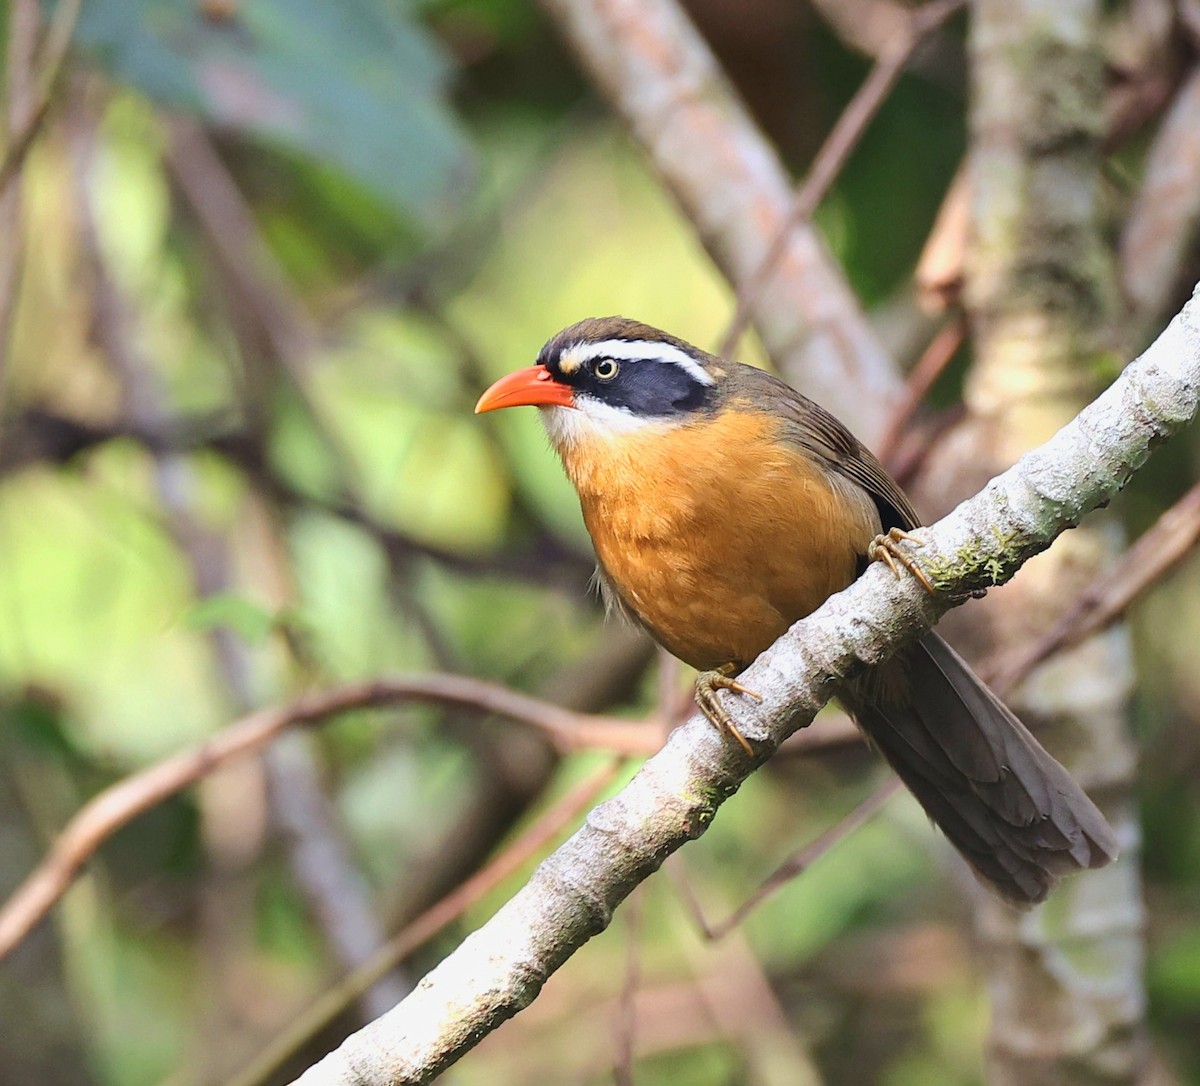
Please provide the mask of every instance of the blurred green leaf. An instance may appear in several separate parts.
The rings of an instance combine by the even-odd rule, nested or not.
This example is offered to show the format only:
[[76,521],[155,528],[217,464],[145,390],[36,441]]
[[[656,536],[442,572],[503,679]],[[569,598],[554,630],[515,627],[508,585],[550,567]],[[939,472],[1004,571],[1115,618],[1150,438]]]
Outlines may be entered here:
[[1200,929],[1193,928],[1180,933],[1156,950],[1151,960],[1150,985],[1154,998],[1164,1007],[1177,1013],[1185,1009],[1194,1014],[1200,1003]]
[[65,725],[60,708],[52,699],[40,695],[35,691],[30,691],[13,705],[7,707],[0,719],[25,746],[37,751],[51,754],[67,762],[79,761],[80,756],[78,749]]
[[105,67],[163,105],[196,111],[219,127],[281,145],[333,165],[389,203],[428,224],[437,221],[465,194],[472,169],[468,143],[443,98],[450,66],[429,35],[389,0],[343,0],[335,5],[316,0],[247,0],[232,7],[229,16],[206,15],[204,6],[187,0],[92,0],[83,7],[76,37]]
[[251,644],[262,644],[277,626],[278,620],[275,614],[244,596],[231,592],[221,592],[200,599],[190,607],[184,621],[189,628],[209,630],[221,627],[229,629]]

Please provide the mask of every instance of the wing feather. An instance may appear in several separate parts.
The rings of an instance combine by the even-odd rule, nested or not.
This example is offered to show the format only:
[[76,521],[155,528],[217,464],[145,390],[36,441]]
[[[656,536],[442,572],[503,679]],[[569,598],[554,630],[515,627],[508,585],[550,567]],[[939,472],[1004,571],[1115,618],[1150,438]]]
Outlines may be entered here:
[[922,523],[909,499],[875,456],[833,415],[774,376],[752,367],[737,364],[735,372],[731,374],[731,401],[743,396],[752,404],[768,397],[773,411],[783,419],[783,436],[829,469],[838,473],[864,489],[878,508],[884,532],[894,527],[908,530]]

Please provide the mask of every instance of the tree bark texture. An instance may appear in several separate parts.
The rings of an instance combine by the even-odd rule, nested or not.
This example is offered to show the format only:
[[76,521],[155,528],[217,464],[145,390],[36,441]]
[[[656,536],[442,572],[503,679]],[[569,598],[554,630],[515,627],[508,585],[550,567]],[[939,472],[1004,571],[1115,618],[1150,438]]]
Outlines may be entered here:
[[[934,456],[920,490],[927,508],[953,502],[1061,426],[1087,399],[1117,338],[1115,265],[1103,235],[1099,208],[1104,58],[1100,44],[1101,4],[1089,0],[977,0],[970,33],[972,88],[969,167],[972,229],[965,298],[976,352],[965,390],[968,419]],[[1106,812],[1122,843],[1122,858],[1112,867],[1068,880],[1044,908],[1018,917],[981,896],[977,915],[993,1012],[987,1079],[991,1086],[1038,1086],[1067,1083],[1133,1083],[1139,1078],[1143,1049],[1143,910],[1139,873],[1139,827],[1131,799],[1136,756],[1127,731],[1126,704],[1133,683],[1130,644],[1124,627],[1116,627],[1061,655],[1035,673],[1011,702]],[[1112,560],[1123,541],[1113,520],[1100,516],[1062,539],[1025,569],[1018,581],[971,614],[970,628],[957,616],[947,630],[972,657],[1019,642],[1048,627],[1066,603]],[[976,477],[962,478],[965,463]]]

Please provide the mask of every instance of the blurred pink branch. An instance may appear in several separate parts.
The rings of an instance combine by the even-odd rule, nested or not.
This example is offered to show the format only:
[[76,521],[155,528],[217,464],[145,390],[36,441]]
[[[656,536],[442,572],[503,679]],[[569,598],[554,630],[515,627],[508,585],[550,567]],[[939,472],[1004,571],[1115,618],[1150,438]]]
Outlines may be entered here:
[[[6,385],[8,358],[24,260],[24,233],[22,221],[22,175],[20,167],[24,157],[10,152],[5,158],[14,164],[4,174],[0,189],[0,398]],[[35,108],[33,67],[40,17],[36,0],[12,0],[9,9],[5,63],[6,79],[6,131],[10,150],[23,132],[33,133],[36,129],[33,122]]]
[[1196,66],[1180,88],[1151,145],[1142,182],[1122,231],[1119,249],[1119,274],[1122,291],[1132,310],[1135,326],[1139,331],[1155,325],[1176,295],[1191,243],[1200,227],[1200,90],[1200,68]]
[[1012,689],[1051,656],[1075,645],[1122,618],[1130,607],[1147,589],[1168,574],[1200,542],[1200,484],[1197,484],[1158,518],[1153,526],[1145,532],[1066,609],[1053,625],[1031,643],[1015,647],[1006,655],[983,668],[988,680],[999,694]]
[[932,0],[923,6],[903,16],[898,30],[887,39],[872,70],[844,110],[815,158],[806,179],[798,190],[788,213],[758,266],[737,286],[736,309],[716,354],[730,358],[757,307],[761,292],[775,273],[789,246],[789,235],[797,227],[808,222],[897,81],[918,44],[964,6],[965,0]]
[[[38,71],[36,92],[28,86],[23,97],[13,98],[11,83],[9,90],[10,116],[3,153],[0,159],[0,192],[4,189],[21,168],[29,151],[46,120],[63,67],[82,5],[82,0],[58,0],[37,63]],[[18,44],[12,37],[13,26],[10,22],[10,43]],[[15,18],[19,2],[11,5]],[[19,30],[18,38],[28,30]],[[10,54],[10,65],[16,55]],[[36,32],[36,21],[31,28]]]
[[598,732],[617,738],[626,731],[644,730],[644,726],[564,709],[495,684],[454,675],[427,674],[351,684],[301,698],[285,705],[258,710],[231,724],[209,740],[117,782],[88,801],[61,831],[45,860],[25,880],[0,911],[0,959],[10,952],[66,891],[89,858],[113,832],[147,810],[226,763],[261,748],[291,727],[311,724],[347,711],[413,702],[434,703],[478,710],[530,724],[567,749],[595,738]]
[[723,938],[744,921],[747,916],[779,889],[803,873],[829,851],[873,817],[900,787],[900,780],[892,774],[842,818],[789,857],[722,921],[710,924],[705,918],[700,903],[680,871],[676,880],[683,900],[697,926],[706,939],[715,941]]

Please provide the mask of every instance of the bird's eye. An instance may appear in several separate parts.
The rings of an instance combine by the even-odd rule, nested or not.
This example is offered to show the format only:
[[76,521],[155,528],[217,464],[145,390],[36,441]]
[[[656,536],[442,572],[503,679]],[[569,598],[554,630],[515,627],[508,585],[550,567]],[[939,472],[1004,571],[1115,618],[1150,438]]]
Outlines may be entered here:
[[619,366],[615,360],[608,358],[601,358],[594,362],[592,366],[593,373],[597,379],[604,381],[612,380],[618,374]]

